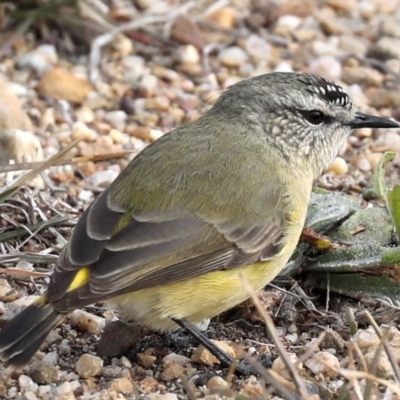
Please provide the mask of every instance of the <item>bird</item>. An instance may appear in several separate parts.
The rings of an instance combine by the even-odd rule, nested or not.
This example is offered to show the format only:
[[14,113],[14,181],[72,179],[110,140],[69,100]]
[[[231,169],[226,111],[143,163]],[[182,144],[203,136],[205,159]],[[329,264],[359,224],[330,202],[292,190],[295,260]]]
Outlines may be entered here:
[[96,198],[79,219],[57,261],[46,292],[8,323],[0,332],[0,360],[17,368],[28,363],[52,329],[58,326],[75,309],[102,301],[121,312],[123,317],[161,332],[186,328],[225,363],[233,361],[208,340],[195,326],[203,320],[214,317],[248,299],[249,295],[243,284],[243,278],[257,291],[266,286],[285,266],[295,249],[303,228],[314,181],[329,167],[352,131],[359,128],[400,128],[396,121],[360,112],[342,87],[327,79],[311,74],[292,72],[274,72],[241,80],[223,92],[210,110],[196,120],[174,129],[149,145],[135,157],[112,183]]

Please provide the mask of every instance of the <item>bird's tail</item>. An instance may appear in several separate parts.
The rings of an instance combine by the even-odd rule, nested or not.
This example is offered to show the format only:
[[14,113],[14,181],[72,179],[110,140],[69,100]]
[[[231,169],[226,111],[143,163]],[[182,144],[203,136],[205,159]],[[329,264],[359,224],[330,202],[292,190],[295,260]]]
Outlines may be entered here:
[[58,312],[54,309],[52,304],[46,302],[46,296],[42,296],[21,312],[4,327],[0,332],[0,359],[9,364],[15,366],[23,366],[29,361],[39,348],[45,339],[48,333],[60,323],[66,315]]

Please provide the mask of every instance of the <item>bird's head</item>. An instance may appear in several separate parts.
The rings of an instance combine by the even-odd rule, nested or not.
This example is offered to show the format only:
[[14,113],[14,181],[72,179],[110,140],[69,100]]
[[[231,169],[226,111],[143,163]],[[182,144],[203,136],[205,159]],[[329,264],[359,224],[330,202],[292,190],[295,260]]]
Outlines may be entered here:
[[376,128],[400,128],[397,122],[388,119],[365,114],[359,112],[344,89],[340,86],[326,79],[314,75],[298,73],[270,73],[245,80],[234,85],[224,92],[214,107],[215,111],[222,108],[230,110],[228,117],[236,120],[240,119],[247,127],[247,131],[262,137],[296,168],[310,169],[314,176],[318,176],[325,168],[329,167],[342,146],[344,141],[352,130],[365,127]]

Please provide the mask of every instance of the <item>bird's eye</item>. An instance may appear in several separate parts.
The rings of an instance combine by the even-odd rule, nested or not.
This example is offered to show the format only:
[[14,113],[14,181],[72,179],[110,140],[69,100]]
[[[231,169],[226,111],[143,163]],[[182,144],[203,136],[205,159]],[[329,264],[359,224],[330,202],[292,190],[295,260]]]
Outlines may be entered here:
[[306,120],[312,124],[317,125],[321,124],[325,119],[325,117],[326,117],[324,113],[318,110],[311,110],[307,111],[302,111],[302,113]]

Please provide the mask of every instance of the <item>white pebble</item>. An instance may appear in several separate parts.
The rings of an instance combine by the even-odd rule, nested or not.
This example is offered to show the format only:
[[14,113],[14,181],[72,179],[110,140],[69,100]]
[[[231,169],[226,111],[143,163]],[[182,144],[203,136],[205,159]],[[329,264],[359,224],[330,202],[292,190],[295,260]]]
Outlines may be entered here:
[[82,310],[76,310],[70,314],[70,321],[71,325],[77,326],[81,329],[97,335],[99,335],[103,330],[105,326],[105,319]]

